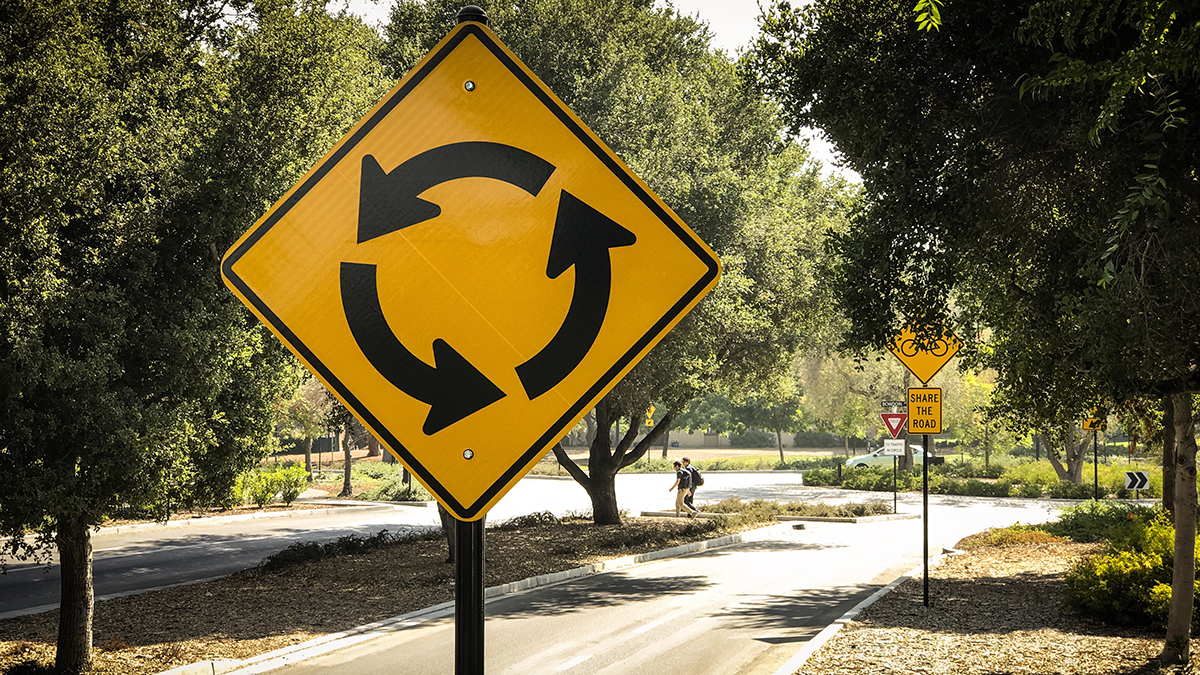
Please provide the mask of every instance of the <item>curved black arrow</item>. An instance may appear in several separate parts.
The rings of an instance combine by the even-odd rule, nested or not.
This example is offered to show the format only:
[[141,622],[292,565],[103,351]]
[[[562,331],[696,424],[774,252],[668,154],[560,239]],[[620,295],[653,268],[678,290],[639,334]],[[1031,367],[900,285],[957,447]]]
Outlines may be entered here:
[[491,178],[512,184],[536,196],[555,169],[553,165],[533,154],[515,147],[491,142],[478,141],[454,143],[437,147],[410,158],[389,173],[385,172],[372,155],[365,155],[362,160],[357,241],[361,243],[439,216],[442,210],[438,205],[419,198],[419,194],[432,187],[451,180],[474,177]]
[[427,435],[431,435],[497,401],[506,395],[502,391],[447,343],[439,338],[433,342],[435,366],[429,366],[410,352],[395,336],[383,315],[378,295],[375,264],[342,262],[340,281],[342,300],[350,329],[356,342],[371,364],[392,384],[409,395],[432,406],[421,429]]
[[561,194],[546,273],[550,279],[555,279],[571,267],[575,267],[574,294],[564,322],[554,337],[540,352],[515,369],[530,400],[537,398],[555,386],[578,366],[593,344],[604,321],[610,297],[612,273],[609,249],[632,245],[637,241],[635,235],[563,189]]

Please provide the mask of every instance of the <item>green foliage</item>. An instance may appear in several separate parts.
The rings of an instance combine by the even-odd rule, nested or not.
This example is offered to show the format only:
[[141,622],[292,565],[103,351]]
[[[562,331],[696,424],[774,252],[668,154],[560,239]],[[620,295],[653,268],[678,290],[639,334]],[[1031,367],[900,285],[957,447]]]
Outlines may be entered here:
[[286,505],[291,505],[308,486],[308,474],[304,467],[299,465],[291,465],[280,468],[273,473],[280,495],[280,500]]
[[249,500],[261,508],[272,502],[279,491],[279,481],[274,472],[258,469],[248,475],[245,485]]
[[[1124,624],[1164,626],[1169,605],[1174,547],[1174,528],[1165,513],[1133,515],[1129,513],[1126,521],[1109,527],[1105,550],[1102,554],[1085,558],[1074,565],[1066,577],[1066,600],[1070,606],[1108,622]],[[1193,613],[1193,623],[1200,614]]]
[[397,473],[385,483],[375,488],[365,490],[356,498],[367,501],[393,501],[397,502],[418,501],[430,501],[434,499],[426,489],[413,479],[407,486],[403,481],[401,474]]
[[1090,499],[1095,496],[1096,491],[1095,487],[1092,483],[1088,482],[1077,484],[1067,481],[1060,480],[1048,485],[1046,491],[1049,496],[1053,498],[1066,499]]
[[837,466],[845,464],[846,457],[835,455],[826,457],[805,457],[789,460],[783,463],[777,464],[775,468],[781,470],[800,470],[805,471],[816,468],[836,469]]
[[1047,530],[1055,535],[1065,537],[1077,542],[1097,542],[1103,540],[1113,528],[1125,525],[1136,520],[1144,524],[1157,518],[1158,511],[1154,508],[1119,502],[1089,500],[1076,505],[1069,506],[1061,510],[1058,520],[1046,526]]
[[771,522],[781,515],[819,517],[861,517],[891,513],[891,505],[881,501],[853,504],[830,505],[825,503],[791,502],[783,503],[759,499],[746,502],[737,497],[732,497],[713,504],[704,505],[701,509],[705,513],[737,514],[756,522]]
[[773,447],[776,443],[776,438],[774,434],[758,429],[747,429],[744,433],[730,435],[730,445],[735,448],[762,448]]
[[390,464],[382,462],[367,462],[352,465],[352,474],[376,480],[390,480],[400,473],[400,464]]

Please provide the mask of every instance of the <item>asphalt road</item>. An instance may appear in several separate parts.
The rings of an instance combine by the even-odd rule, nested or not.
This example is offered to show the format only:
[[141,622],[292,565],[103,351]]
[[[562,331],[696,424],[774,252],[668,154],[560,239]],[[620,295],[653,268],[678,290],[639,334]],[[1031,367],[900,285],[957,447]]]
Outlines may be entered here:
[[[781,537],[653,563],[497,598],[486,605],[485,670],[489,673],[554,673],[628,675],[656,675],[678,669],[697,674],[772,674],[818,632],[871,593],[921,563],[922,523],[918,519],[860,524],[809,524],[800,532],[784,528]],[[452,616],[442,615],[380,632],[377,637],[272,670],[280,675],[330,675],[334,673],[430,675],[454,671],[454,632]],[[949,500],[930,509],[940,524],[931,528],[931,542],[939,552],[942,543],[988,526],[1042,520],[1054,510],[1053,505],[1000,501]],[[715,494],[733,486],[720,477],[711,488]],[[822,491],[798,489],[797,495],[813,495]],[[847,497],[840,493],[827,495],[829,499]]]
[[[407,507],[354,509],[332,514],[308,515],[299,512],[290,517],[204,523],[192,521],[185,526],[156,527],[117,531],[102,530],[93,537],[95,593],[102,599],[218,577],[258,564],[264,557],[297,541],[328,541],[350,533],[371,534],[383,528],[396,533],[411,528],[438,526],[436,508]],[[933,496],[931,535],[934,546],[949,544],[990,524],[1043,521],[1057,508],[1045,501],[978,499]],[[798,473],[710,473],[697,497],[702,503],[731,497],[840,502],[880,499],[881,495],[802,487]],[[586,512],[591,506],[584,489],[569,479],[525,478],[488,513],[492,522],[545,509],[561,515],[571,512]],[[57,565],[23,564],[10,560],[7,574],[0,576],[0,618],[57,608],[59,588]],[[673,493],[666,492],[674,477],[660,474],[624,474],[618,476],[618,502],[632,513],[673,508]],[[901,495],[900,511],[918,512],[920,495]],[[888,531],[908,530],[910,525],[884,528]]]

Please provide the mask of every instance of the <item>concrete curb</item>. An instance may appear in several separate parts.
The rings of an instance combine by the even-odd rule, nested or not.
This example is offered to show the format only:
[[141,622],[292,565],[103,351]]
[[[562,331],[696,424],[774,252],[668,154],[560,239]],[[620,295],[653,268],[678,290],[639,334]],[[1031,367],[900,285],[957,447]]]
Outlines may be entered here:
[[[913,578],[919,578],[922,574],[924,565],[923,563],[906,574],[899,577],[856,605],[806,643],[803,648],[782,665],[773,675],[795,675],[804,665],[809,658],[864,610],[885,596],[901,584]],[[948,554],[959,553],[950,549],[943,548],[943,552],[929,561],[931,569],[946,558]]]
[[[441,604],[318,638],[239,661],[202,661],[159,673],[159,675],[254,675],[272,670],[401,630],[420,625],[428,621],[454,614],[454,601]],[[559,572],[538,576],[485,589],[485,601],[543,586],[547,586],[590,575],[620,570],[642,563],[725,547],[738,543],[771,539],[787,532],[790,528],[774,525],[759,529],[643,554],[632,555]]]
[[[887,521],[921,519],[921,514],[884,514],[886,515],[855,517],[818,517],[796,516],[775,516],[779,522],[821,522],[857,524]],[[676,516],[674,511],[641,511],[641,517],[656,517],[687,518],[683,515]],[[726,514],[699,512],[696,517],[710,519],[725,515],[736,515],[734,514]]]

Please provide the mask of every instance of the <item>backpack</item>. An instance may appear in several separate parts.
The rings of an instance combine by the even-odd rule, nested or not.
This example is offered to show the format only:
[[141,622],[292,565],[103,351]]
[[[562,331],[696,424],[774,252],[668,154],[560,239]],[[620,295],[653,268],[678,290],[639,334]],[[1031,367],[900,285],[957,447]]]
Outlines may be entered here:
[[704,480],[699,470],[693,466],[689,465],[688,469],[691,474],[692,481],[692,485],[697,486],[704,486]]

